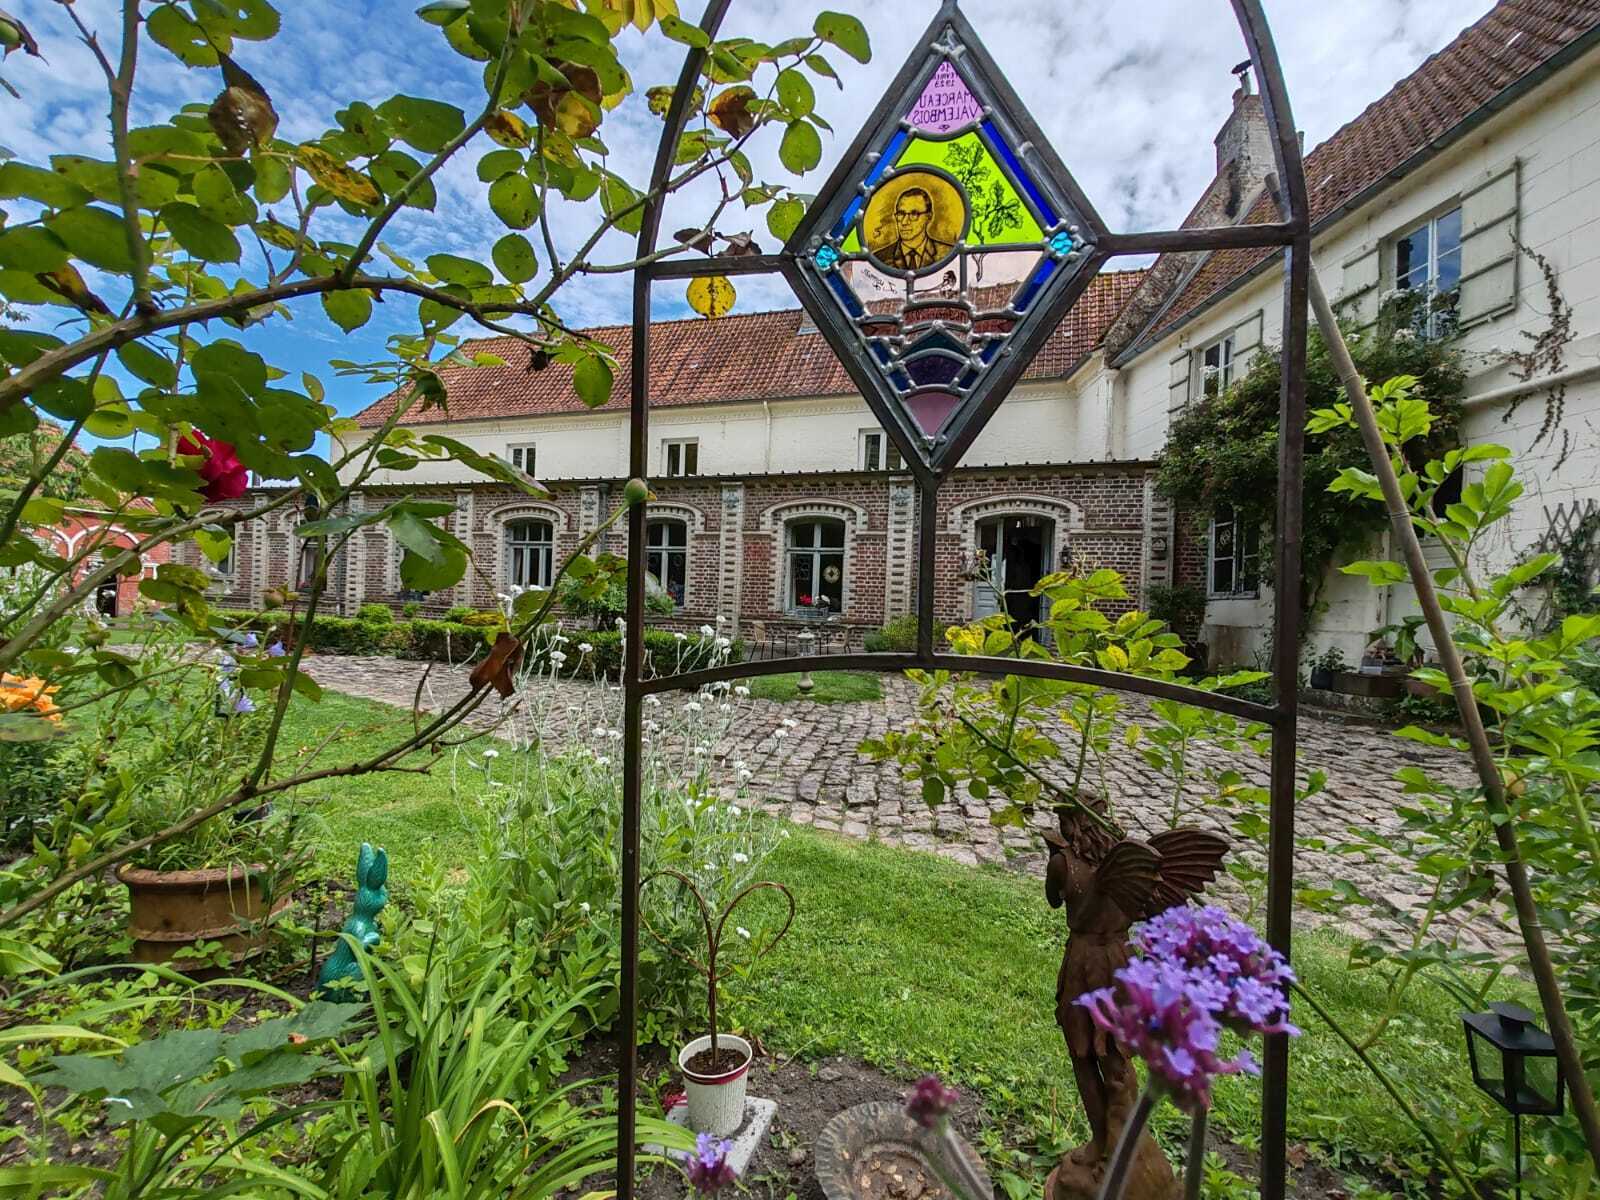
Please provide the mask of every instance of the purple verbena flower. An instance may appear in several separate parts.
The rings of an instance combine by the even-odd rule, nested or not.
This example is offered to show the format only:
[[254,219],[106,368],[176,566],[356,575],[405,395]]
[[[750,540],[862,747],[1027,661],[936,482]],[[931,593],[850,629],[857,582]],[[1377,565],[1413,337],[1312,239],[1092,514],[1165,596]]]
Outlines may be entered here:
[[259,641],[257,635],[253,632],[246,632],[243,637],[241,644],[245,649],[254,650],[259,646]]
[[265,653],[270,658],[279,658],[285,656],[287,652],[281,640],[275,640],[266,647]]
[[1153,1083],[1159,1085],[1186,1112],[1210,1107],[1212,1080],[1219,1075],[1237,1074],[1250,1069],[1251,1061],[1242,1056],[1225,1060],[1217,1054],[1221,1028],[1188,978],[1187,972],[1169,960],[1135,958],[1114,974],[1118,987],[1101,989],[1078,998],[1077,1003],[1087,1009],[1096,1026],[1112,1035],[1125,1052],[1145,1059]]
[[1133,948],[1144,957],[1170,962],[1185,973],[1193,999],[1220,1023],[1241,1033],[1299,1033],[1288,1021],[1288,986],[1296,977],[1285,959],[1249,926],[1215,907],[1195,908],[1180,904],[1134,928]]
[[946,1117],[959,1098],[957,1090],[945,1087],[936,1075],[930,1074],[921,1078],[905,1097],[905,1113],[923,1128],[933,1129]]
[[255,712],[256,706],[242,690],[235,698],[232,707],[232,713],[239,715],[243,715]]
[[707,1132],[697,1135],[695,1152],[688,1157],[687,1166],[690,1185],[702,1195],[711,1195],[721,1188],[736,1181],[738,1173],[727,1159],[733,1144],[726,1140],[720,1140]]
[[221,673],[225,676],[232,674],[237,669],[237,664],[234,658],[224,652],[219,659],[219,666]]

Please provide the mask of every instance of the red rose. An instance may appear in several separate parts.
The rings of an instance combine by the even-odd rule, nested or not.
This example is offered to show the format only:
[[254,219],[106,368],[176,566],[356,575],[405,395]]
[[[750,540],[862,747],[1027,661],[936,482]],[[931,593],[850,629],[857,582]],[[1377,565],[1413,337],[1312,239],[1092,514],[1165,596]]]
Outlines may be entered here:
[[177,447],[180,454],[207,457],[197,471],[205,483],[202,493],[208,501],[217,502],[234,499],[244,494],[248,487],[248,470],[239,462],[234,445],[197,432],[179,439]]

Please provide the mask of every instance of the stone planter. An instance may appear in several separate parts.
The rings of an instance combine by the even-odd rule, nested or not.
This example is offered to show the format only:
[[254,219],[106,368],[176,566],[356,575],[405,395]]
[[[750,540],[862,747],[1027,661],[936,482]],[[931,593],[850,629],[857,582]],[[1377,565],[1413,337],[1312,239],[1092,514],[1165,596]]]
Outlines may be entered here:
[[220,942],[233,963],[258,956],[266,946],[270,922],[288,906],[293,895],[287,890],[268,905],[263,879],[269,869],[262,865],[165,872],[124,865],[116,875],[128,888],[130,900],[128,931],[135,941],[133,956],[137,962],[168,963],[180,949],[206,941]]
[[692,1040],[678,1054],[678,1065],[684,1077],[688,1104],[688,1125],[695,1133],[708,1133],[721,1137],[729,1135],[738,1129],[744,1118],[748,1069],[753,1057],[752,1047],[745,1039],[729,1034],[719,1034],[716,1039],[719,1051],[732,1051],[737,1056],[738,1064],[714,1073],[697,1072],[688,1065],[698,1055],[711,1048],[711,1037],[703,1036]]

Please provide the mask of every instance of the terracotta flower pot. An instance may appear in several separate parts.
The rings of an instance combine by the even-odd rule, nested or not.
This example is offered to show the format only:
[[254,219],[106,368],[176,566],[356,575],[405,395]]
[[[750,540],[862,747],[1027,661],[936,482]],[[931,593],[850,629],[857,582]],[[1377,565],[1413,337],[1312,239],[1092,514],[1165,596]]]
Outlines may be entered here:
[[273,900],[269,913],[261,878],[268,869],[261,865],[163,872],[125,865],[117,870],[117,877],[128,887],[130,898],[129,932],[135,941],[133,957],[140,962],[166,963],[180,950],[203,941],[219,941],[234,963],[259,955],[266,945],[269,923],[289,905],[293,893],[287,889]]

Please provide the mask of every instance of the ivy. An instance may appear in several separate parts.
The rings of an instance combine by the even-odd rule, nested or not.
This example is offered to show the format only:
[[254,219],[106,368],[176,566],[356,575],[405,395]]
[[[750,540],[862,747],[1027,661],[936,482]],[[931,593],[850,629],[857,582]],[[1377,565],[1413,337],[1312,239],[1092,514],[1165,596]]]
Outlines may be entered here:
[[[1192,402],[1174,419],[1158,470],[1157,489],[1189,513],[1202,536],[1213,514],[1231,509],[1263,531],[1260,575],[1270,585],[1276,563],[1267,549],[1276,539],[1277,452],[1281,354],[1273,348],[1258,355],[1245,375],[1224,392]],[[1357,494],[1327,490],[1349,464],[1366,461],[1364,448],[1355,429],[1343,426],[1306,434],[1302,514],[1302,607],[1308,611],[1315,605],[1330,568],[1339,560],[1363,555],[1388,522],[1381,508],[1364,503]],[[1416,376],[1415,394],[1426,399],[1436,418],[1429,437],[1414,444],[1420,459],[1438,457],[1457,442],[1466,379],[1459,351],[1450,339],[1429,340],[1416,335],[1411,315],[1402,303],[1387,305],[1378,323],[1363,334],[1346,334],[1356,364],[1367,379]],[[1307,412],[1337,404],[1343,393],[1320,334],[1313,329],[1307,348]]]

